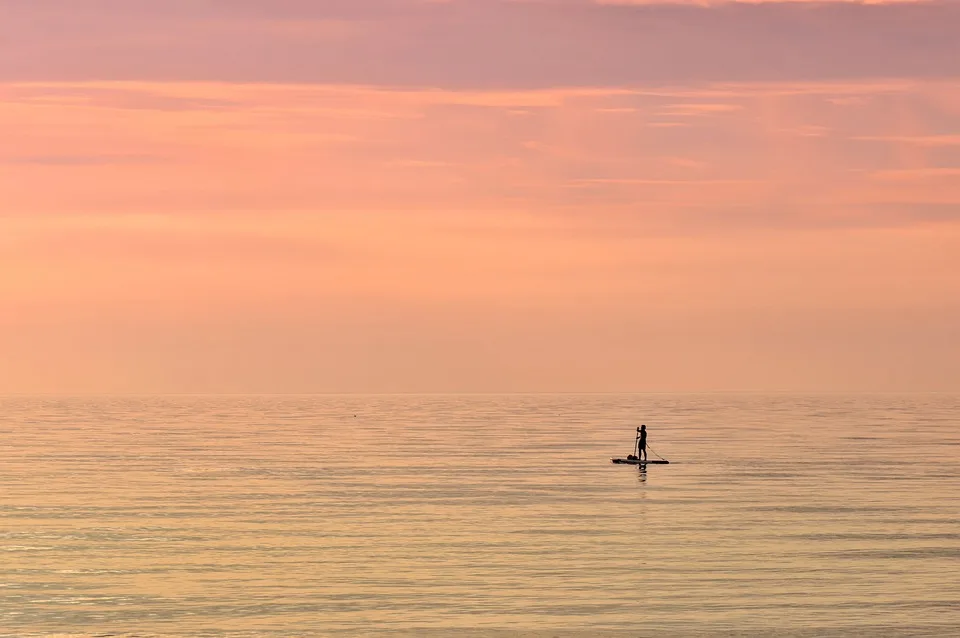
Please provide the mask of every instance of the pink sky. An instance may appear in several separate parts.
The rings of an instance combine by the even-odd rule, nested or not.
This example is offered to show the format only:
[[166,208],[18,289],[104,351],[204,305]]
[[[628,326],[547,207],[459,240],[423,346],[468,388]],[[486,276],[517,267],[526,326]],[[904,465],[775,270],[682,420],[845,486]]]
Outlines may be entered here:
[[801,391],[960,391],[960,41],[960,3],[778,3],[616,6],[590,2],[211,0],[0,0],[0,392],[383,392],[796,390]]

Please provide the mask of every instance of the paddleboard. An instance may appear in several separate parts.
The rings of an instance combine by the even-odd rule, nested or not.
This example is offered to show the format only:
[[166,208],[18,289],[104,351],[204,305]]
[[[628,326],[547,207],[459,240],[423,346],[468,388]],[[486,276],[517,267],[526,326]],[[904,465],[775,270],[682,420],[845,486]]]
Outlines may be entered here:
[[663,460],[642,460],[632,459],[612,458],[611,461],[615,464],[647,465],[648,464],[669,464],[669,461]]

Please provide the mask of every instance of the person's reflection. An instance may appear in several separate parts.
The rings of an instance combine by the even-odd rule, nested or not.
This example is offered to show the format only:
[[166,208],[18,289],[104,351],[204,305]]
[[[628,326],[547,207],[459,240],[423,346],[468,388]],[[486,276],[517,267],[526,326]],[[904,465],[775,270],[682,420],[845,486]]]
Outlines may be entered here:
[[642,465],[638,465],[639,471],[638,478],[639,482],[644,483],[647,481],[647,469],[645,465],[641,464]]

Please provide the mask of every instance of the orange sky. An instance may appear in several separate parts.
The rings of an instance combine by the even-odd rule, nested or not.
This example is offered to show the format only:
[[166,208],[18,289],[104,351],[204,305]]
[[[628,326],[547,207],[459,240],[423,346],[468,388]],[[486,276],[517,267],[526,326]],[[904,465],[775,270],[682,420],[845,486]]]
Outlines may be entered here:
[[[107,0],[40,0],[31,5],[0,0],[11,12],[0,78],[0,392],[304,392],[816,390],[841,391],[960,391],[960,61],[960,45],[941,36],[959,4],[804,9],[779,4],[705,8],[599,6],[585,2],[434,4],[379,0],[366,5],[303,2],[171,3],[155,14],[117,11]],[[576,51],[564,66],[542,61],[543,53]],[[674,63],[671,74],[651,67],[651,51]],[[523,23],[544,28],[521,38],[509,25]],[[831,63],[819,50],[845,51]],[[752,32],[739,52],[729,45]],[[505,46],[513,63],[498,67]],[[240,52],[238,39],[261,53]]]

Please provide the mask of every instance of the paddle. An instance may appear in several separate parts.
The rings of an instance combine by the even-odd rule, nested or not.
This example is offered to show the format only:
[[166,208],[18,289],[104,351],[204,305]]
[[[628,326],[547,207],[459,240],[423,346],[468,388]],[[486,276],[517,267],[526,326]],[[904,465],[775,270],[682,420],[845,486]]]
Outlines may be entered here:
[[637,427],[636,434],[635,444],[633,449],[633,453],[634,454],[630,455],[639,460],[640,458],[640,450],[639,446],[641,434],[641,428]]
[[648,451],[653,452],[655,456],[657,456],[660,460],[665,461],[667,460],[665,459],[653,450],[652,449],[649,445],[649,444],[646,446]]

